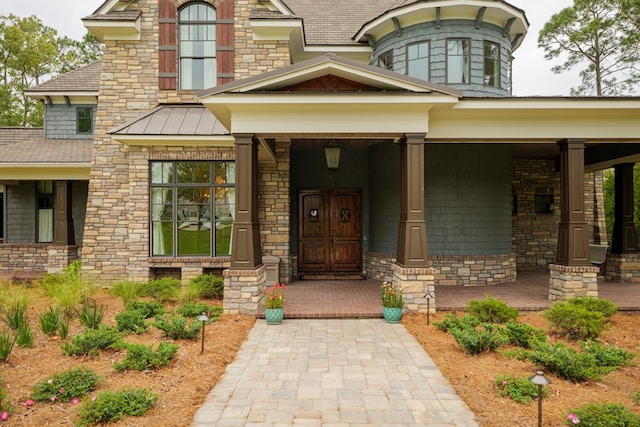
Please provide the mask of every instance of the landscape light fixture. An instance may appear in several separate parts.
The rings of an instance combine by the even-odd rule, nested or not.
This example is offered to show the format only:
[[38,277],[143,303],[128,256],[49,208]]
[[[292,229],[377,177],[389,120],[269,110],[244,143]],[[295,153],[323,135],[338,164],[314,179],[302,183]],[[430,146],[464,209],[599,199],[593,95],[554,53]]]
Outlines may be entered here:
[[542,427],[542,387],[546,385],[550,384],[551,381],[544,376],[542,371],[537,371],[536,375],[529,378],[529,379],[533,384],[537,385],[538,410],[538,427]]
[[202,331],[201,350],[201,355],[204,351],[205,329],[205,327],[206,323],[209,319],[205,312],[197,318],[202,322]]

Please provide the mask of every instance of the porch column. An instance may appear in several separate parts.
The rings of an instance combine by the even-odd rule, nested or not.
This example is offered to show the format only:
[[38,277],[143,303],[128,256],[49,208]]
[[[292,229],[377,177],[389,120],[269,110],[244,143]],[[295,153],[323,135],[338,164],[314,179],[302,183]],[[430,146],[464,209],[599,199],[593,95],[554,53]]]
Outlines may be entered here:
[[57,245],[75,245],[75,238],[72,213],[72,189],[70,181],[55,181],[55,195],[56,193],[55,208],[54,239],[53,243]]
[[397,264],[406,267],[427,267],[427,252],[424,198],[425,173],[424,168],[425,144],[424,140],[425,134],[406,134],[400,142],[401,150],[401,206],[397,250]]
[[235,216],[233,224],[233,234],[230,268],[236,270],[254,269],[262,264],[257,208],[258,204],[258,175],[257,152],[258,142],[252,134],[235,134],[236,172],[236,197]]
[[558,142],[560,149],[561,203],[561,214],[559,228],[556,262],[561,265],[572,266],[591,266],[584,198],[584,139],[565,139]]
[[580,296],[598,297],[597,276],[599,268],[591,265],[584,197],[584,139],[565,139],[558,142],[560,147],[561,209],[556,260],[557,264],[550,264],[550,278],[549,301],[561,301]]
[[616,254],[631,253],[637,253],[637,238],[633,215],[633,163],[614,165],[615,173],[615,210],[611,252]]

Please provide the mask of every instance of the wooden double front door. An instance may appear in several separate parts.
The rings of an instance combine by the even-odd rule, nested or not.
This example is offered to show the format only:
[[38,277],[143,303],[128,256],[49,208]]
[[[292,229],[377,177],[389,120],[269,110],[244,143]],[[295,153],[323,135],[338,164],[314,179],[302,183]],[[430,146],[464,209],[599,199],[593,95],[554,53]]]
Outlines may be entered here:
[[335,190],[299,190],[299,234],[298,269],[302,273],[322,272],[326,273],[361,272],[361,233],[360,210],[360,192],[356,190]]

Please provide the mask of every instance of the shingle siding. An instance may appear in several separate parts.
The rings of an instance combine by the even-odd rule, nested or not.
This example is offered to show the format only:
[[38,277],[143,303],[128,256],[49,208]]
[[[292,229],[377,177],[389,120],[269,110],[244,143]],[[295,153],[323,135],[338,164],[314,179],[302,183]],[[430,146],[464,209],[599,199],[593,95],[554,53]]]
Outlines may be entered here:
[[45,138],[54,139],[87,139],[93,136],[90,134],[77,132],[77,108],[92,108],[92,129],[95,125],[96,105],[73,105],[69,106],[63,105],[54,105],[45,107]]
[[34,243],[36,234],[35,226],[36,222],[35,189],[35,181],[22,181],[16,186],[6,186],[6,216],[5,243]]

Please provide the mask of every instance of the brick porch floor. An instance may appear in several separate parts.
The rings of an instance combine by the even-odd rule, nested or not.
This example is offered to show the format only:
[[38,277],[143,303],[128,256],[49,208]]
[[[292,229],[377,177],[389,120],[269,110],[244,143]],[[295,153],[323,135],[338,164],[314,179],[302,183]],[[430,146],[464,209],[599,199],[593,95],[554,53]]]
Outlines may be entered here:
[[[285,314],[286,318],[382,318],[382,312],[380,301],[380,281],[360,280],[328,281],[320,280],[308,280],[304,281],[294,281],[286,287]],[[464,308],[470,299],[483,299],[487,294],[502,300],[521,311],[537,311],[546,309],[551,305],[548,299],[548,291],[549,273],[544,271],[518,271],[518,278],[515,283],[477,287],[445,286],[436,286],[436,294],[437,310],[442,311],[458,310]],[[600,297],[608,299],[617,305],[621,311],[640,311],[640,284],[625,284],[610,282],[600,279],[598,283]]]

